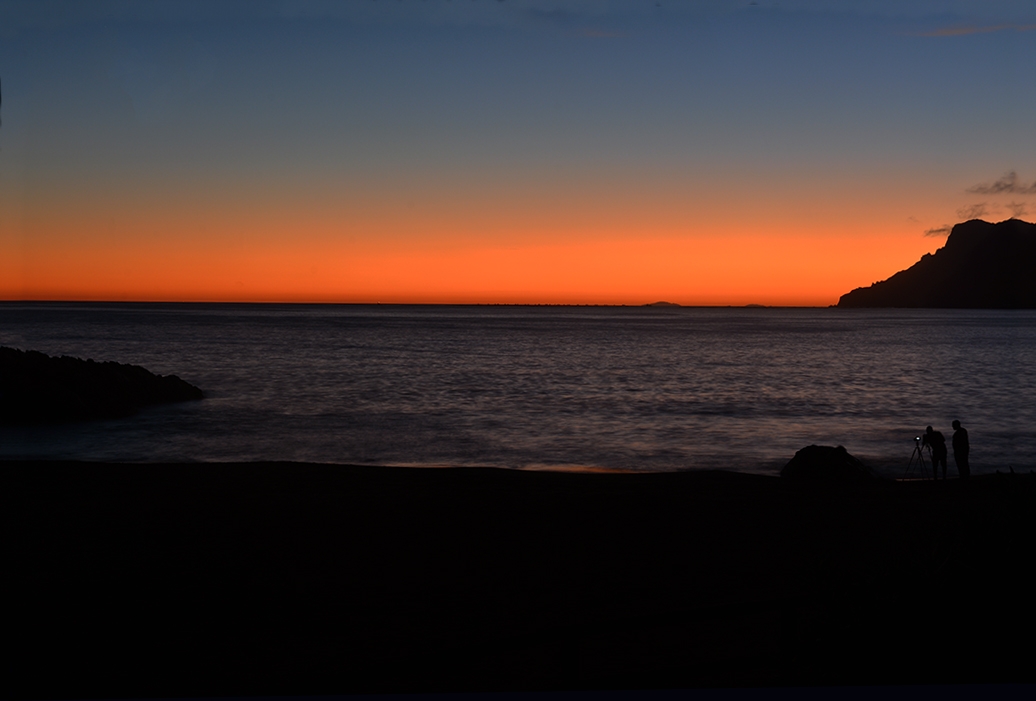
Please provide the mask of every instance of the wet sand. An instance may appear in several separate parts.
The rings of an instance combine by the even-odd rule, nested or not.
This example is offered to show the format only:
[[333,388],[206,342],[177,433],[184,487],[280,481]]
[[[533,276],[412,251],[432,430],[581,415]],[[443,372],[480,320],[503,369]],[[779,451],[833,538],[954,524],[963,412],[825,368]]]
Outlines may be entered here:
[[1030,591],[1036,527],[1036,476],[989,475],[963,483],[887,483],[864,487],[797,485],[775,478],[729,472],[646,474],[574,474],[483,469],[409,469],[278,463],[149,465],[43,462],[0,462],[3,501],[6,638],[15,642],[4,681],[6,697],[75,697],[326,694],[354,693],[1036,682],[1036,601]]

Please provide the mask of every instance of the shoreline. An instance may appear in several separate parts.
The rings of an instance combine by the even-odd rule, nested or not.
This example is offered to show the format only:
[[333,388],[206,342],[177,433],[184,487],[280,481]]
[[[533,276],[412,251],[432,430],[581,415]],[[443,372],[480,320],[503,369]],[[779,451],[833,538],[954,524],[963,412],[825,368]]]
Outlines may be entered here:
[[5,696],[24,698],[312,694],[868,685],[1034,683],[1033,645],[1015,633],[1036,624],[1036,606],[1025,592],[1036,513],[1036,476],[985,475],[964,483],[880,483],[866,487],[793,484],[779,478],[731,471],[604,474],[473,468],[417,469],[294,463],[103,463],[0,461],[0,479],[9,517],[8,596],[19,602],[9,634],[22,642],[12,660]]
[[[105,466],[128,466],[168,468],[174,466],[229,466],[240,467],[251,465],[309,466],[353,470],[469,470],[478,471],[485,470],[524,473],[620,475],[697,474],[728,473],[773,479],[778,478],[788,459],[753,460],[752,458],[728,461],[740,464],[733,468],[715,467],[716,460],[701,466],[640,469],[587,464],[536,463],[517,466],[487,463],[477,464],[455,464],[440,462],[351,463],[315,460],[179,459],[148,460],[144,459],[75,459],[51,456],[14,455],[8,456],[0,455],[0,466],[18,464]],[[881,483],[931,483],[930,477],[918,477],[918,469],[905,467],[903,461],[891,458],[870,458],[860,460]],[[971,479],[994,479],[997,474],[1009,475],[1014,466],[999,468],[971,464]],[[946,479],[937,482],[955,482],[959,480],[955,465],[951,461]],[[1026,464],[1014,472],[1015,476],[1027,476],[1036,472]]]

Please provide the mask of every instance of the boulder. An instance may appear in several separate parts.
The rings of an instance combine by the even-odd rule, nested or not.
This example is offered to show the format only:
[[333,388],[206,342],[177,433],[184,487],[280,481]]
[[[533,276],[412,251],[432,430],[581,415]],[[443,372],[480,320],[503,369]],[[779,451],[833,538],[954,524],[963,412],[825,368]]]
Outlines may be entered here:
[[39,352],[0,347],[0,424],[34,424],[123,417],[134,414],[146,405],[203,399],[203,391],[173,375],[156,375],[139,366],[112,362],[98,362],[65,356],[53,357]]
[[842,445],[837,447],[810,445],[798,451],[781,471],[781,477],[792,480],[808,482],[857,482],[872,481],[879,478],[860,461],[849,453]]

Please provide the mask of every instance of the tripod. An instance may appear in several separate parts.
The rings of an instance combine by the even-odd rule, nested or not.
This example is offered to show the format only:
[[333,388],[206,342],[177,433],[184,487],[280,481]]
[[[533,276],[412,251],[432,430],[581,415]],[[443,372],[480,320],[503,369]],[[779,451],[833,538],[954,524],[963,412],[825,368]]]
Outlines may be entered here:
[[904,478],[909,477],[913,469],[916,467],[922,479],[927,479],[927,464],[923,452],[921,442],[916,439],[915,447],[911,456],[904,474]]

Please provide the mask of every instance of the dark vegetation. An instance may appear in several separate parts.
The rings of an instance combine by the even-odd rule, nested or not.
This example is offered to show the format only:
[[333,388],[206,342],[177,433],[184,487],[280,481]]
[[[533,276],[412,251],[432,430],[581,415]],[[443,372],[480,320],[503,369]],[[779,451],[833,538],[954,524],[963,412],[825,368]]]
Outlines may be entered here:
[[146,405],[202,399],[203,391],[173,375],[156,375],[139,366],[112,362],[97,362],[64,356],[52,357],[36,351],[24,351],[0,346],[0,424],[33,423],[56,423],[72,421],[130,416]]
[[992,475],[935,483],[809,481],[729,473],[571,474],[475,469],[404,469],[295,464],[130,465],[18,462],[0,464],[0,491],[4,504],[5,696],[48,698],[275,695],[368,692],[683,688],[708,686],[1011,683],[1035,681],[1036,600],[1028,592],[1036,518],[1036,476]]
[[994,224],[980,220],[972,220],[954,226],[945,245],[933,254],[927,254],[913,266],[867,288],[858,288],[842,296],[838,307],[990,308],[1007,309],[1036,309],[1036,225],[1015,219]]

